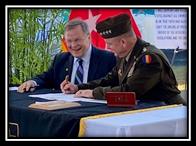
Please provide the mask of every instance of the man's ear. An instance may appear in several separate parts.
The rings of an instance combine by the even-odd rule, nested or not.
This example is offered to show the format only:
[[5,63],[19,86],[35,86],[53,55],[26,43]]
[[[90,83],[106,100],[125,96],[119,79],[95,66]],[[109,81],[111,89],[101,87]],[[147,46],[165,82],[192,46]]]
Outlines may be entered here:
[[123,47],[125,47],[127,43],[127,40],[123,38],[121,40]]

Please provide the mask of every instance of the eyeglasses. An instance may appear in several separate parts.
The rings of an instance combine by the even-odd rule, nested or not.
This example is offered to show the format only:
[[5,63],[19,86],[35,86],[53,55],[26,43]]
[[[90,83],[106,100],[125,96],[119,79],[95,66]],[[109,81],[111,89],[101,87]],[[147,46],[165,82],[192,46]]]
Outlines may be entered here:
[[78,44],[82,43],[83,39],[87,36],[86,34],[82,37],[80,37],[72,41],[73,40],[66,40],[66,42],[68,45],[73,43],[73,42],[77,44]]

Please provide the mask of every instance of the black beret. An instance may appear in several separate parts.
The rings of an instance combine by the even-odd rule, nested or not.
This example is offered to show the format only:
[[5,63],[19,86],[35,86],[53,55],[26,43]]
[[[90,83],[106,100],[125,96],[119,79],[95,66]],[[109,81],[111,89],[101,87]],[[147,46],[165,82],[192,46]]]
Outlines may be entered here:
[[118,36],[129,31],[130,29],[131,31],[131,22],[130,15],[126,13],[121,13],[121,14],[111,17],[108,18],[104,20],[97,23],[96,28],[98,33],[104,38],[110,38]]

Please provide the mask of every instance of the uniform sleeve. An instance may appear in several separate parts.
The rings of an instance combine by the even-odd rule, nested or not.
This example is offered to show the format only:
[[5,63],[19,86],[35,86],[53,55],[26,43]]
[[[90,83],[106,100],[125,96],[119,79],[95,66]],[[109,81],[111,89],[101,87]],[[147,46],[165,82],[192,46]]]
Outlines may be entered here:
[[104,77],[103,77],[100,79],[94,80],[89,82],[85,84],[78,84],[78,88],[79,90],[82,89],[94,89],[98,87],[101,87],[114,86],[118,85],[118,79],[117,72],[117,68],[116,66],[110,71],[112,72],[108,72],[108,74]]
[[163,67],[163,63],[160,57],[154,54],[146,54],[142,56],[141,56],[138,62],[134,72],[132,76],[128,77],[127,80],[126,85],[127,85],[129,89],[128,91],[132,91],[136,93],[137,99],[139,99],[141,95],[145,94],[148,91],[161,81],[161,74]]
[[161,72],[163,64],[161,60],[157,55],[153,54],[145,54],[140,57],[139,57],[137,61],[134,69],[132,74],[130,75],[128,72],[126,81],[121,84],[122,85],[103,87],[98,87],[93,90],[93,94],[94,98],[99,99],[105,99],[106,93],[109,92],[135,92],[136,94],[136,98],[139,99],[139,97],[145,93],[157,84],[161,79]]

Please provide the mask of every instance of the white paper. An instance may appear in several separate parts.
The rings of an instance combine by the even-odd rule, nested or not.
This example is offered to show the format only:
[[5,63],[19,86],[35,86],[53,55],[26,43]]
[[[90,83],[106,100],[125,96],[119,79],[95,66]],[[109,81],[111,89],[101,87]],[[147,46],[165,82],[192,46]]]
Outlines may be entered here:
[[18,89],[18,87],[9,87],[9,91],[13,91]]
[[37,94],[29,95],[29,97],[36,97],[45,99],[50,100],[62,100],[71,102],[74,101],[79,101],[90,102],[103,103],[107,103],[107,101],[105,100],[101,100],[93,99],[78,97],[74,97],[75,94],[71,94],[57,93],[48,93],[46,94]]

